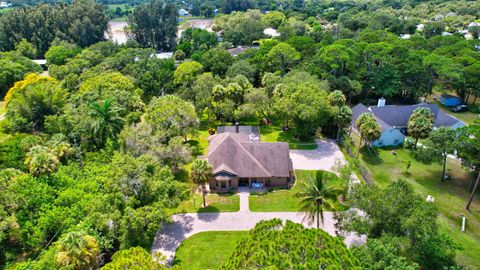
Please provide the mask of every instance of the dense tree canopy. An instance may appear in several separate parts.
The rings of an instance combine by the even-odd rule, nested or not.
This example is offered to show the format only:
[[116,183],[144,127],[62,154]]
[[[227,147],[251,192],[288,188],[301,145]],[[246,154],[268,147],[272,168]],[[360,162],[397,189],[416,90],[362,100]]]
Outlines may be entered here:
[[177,9],[174,2],[159,0],[155,0],[147,4],[139,6],[135,9],[130,19],[133,37],[137,42],[144,46],[154,48],[157,50],[168,50],[173,48],[176,34],[177,18]]
[[74,43],[81,47],[85,47],[95,43],[104,39],[104,33],[107,29],[107,25],[108,19],[102,5],[94,1],[88,0],[76,0],[69,4],[63,3],[52,6],[43,4],[35,7],[23,8],[15,9],[0,17],[0,50],[14,50],[23,39],[33,44],[33,45],[40,57],[46,52],[54,39],[57,38],[69,41]]
[[[261,268],[283,269],[303,267],[310,269],[317,269],[326,266],[334,268],[349,269],[360,269],[359,263],[340,239],[332,236],[322,230],[304,228],[301,224],[298,224],[288,221],[284,224],[280,219],[275,219],[268,221],[260,221],[251,232],[247,238],[240,240],[235,250],[222,266],[222,269],[240,269]],[[323,245],[317,245],[320,241]]]
[[[480,72],[480,42],[466,33],[478,37],[478,29],[471,23],[479,19],[480,5],[478,1],[449,0],[429,1],[257,1],[146,1],[128,0],[136,8],[118,15],[130,13],[129,41],[121,45],[104,41],[109,13],[103,5],[86,0],[34,6],[31,0],[10,0],[17,6],[0,15],[0,94],[5,99],[6,113],[0,120],[0,265],[14,269],[99,268],[113,269],[135,265],[142,269],[162,269],[148,252],[154,236],[168,218],[166,208],[174,207],[191,193],[191,183],[187,182],[190,163],[206,150],[206,135],[220,125],[258,123],[281,140],[312,141],[315,136],[341,139],[352,118],[352,106],[357,103],[372,104],[380,97],[386,97],[389,104],[415,104],[439,92],[456,93],[476,113]],[[262,266],[320,268],[320,263],[351,269],[439,269],[453,265],[457,246],[438,228],[436,208],[417,195],[407,183],[399,181],[382,190],[376,187],[360,187],[346,201],[365,212],[366,216],[344,217],[340,220],[343,228],[368,234],[367,245],[348,251],[341,241],[320,231],[274,221],[260,224],[227,261],[224,266],[233,269]],[[479,175],[479,125],[472,125],[455,132],[439,129],[432,132],[429,113],[416,113],[407,129],[417,139],[431,136],[425,143],[435,156],[443,157],[456,151],[464,166]],[[363,141],[368,146],[381,135],[381,127],[371,115],[362,115],[356,123]],[[177,12],[182,7],[196,16],[214,17],[211,29],[190,28],[191,22],[182,22],[177,41]],[[190,172],[201,186],[210,172],[207,164],[197,162]],[[46,57],[49,77],[39,75],[43,69],[28,58]],[[175,58],[157,59],[158,51],[173,51]],[[318,238],[328,244],[328,248],[313,245]],[[293,243],[286,254],[278,250]],[[322,255],[318,260],[300,254]],[[103,0],[102,3],[116,3],[120,0]]]
[[0,97],[4,97],[9,89],[13,86],[15,82],[22,80],[24,76],[30,73],[41,72],[41,67],[23,56],[20,56],[14,53],[0,53]]
[[[409,257],[425,269],[437,269],[442,266],[454,265],[455,252],[459,248],[447,235],[440,230],[437,221],[438,212],[435,206],[414,192],[412,186],[402,179],[388,185],[385,189],[381,189],[376,186],[357,186],[351,196],[353,205],[365,214],[354,211],[343,212],[336,215],[339,222],[340,228],[367,234],[370,240],[388,236],[399,237],[398,244],[405,242],[403,248],[408,250]],[[372,249],[381,243],[377,242],[367,246],[367,251],[372,256],[376,256]],[[399,255],[400,249],[397,249],[397,255]],[[385,256],[382,260],[388,259]]]

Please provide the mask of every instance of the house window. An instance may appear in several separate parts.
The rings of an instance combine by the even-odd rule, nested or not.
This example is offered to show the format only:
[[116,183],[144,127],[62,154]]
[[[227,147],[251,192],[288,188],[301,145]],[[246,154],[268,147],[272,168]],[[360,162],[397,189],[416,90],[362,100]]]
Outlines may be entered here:
[[399,139],[395,139],[394,142],[395,145],[399,143]]
[[226,183],[227,182],[224,181],[220,182],[220,188],[224,189],[225,187],[226,189]]
[[379,140],[378,143],[378,145],[383,145],[383,140]]

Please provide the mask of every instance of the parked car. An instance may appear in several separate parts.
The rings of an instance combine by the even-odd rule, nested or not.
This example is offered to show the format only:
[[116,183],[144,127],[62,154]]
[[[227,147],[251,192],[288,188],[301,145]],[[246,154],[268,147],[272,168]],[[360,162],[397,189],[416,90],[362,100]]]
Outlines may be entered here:
[[468,106],[466,105],[461,105],[457,106],[451,109],[452,112],[458,112],[456,113],[468,111]]

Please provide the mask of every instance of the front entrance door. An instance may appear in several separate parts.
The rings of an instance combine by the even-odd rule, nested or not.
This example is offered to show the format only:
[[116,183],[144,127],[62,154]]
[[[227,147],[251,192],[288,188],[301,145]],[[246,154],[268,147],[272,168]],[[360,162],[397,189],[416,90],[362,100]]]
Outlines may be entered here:
[[222,189],[226,189],[227,187],[227,183],[225,181],[221,181],[220,184],[220,188]]
[[240,178],[239,181],[238,185],[241,186],[249,186],[249,179],[247,178]]

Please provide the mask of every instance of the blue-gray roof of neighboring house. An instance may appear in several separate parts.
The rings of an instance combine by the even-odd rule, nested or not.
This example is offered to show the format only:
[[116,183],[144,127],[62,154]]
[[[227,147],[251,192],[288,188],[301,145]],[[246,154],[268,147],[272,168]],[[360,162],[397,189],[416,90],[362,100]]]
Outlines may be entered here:
[[[358,104],[352,108],[352,126],[356,127],[355,126],[355,123],[359,116],[364,113],[368,113],[372,114],[372,111],[364,105],[360,103]],[[381,119],[375,115],[374,116],[375,118],[382,128],[382,130],[385,130],[390,128],[390,126]]]
[[442,94],[441,97],[449,99],[456,99],[461,100],[461,99],[460,97],[447,94]]
[[414,110],[420,107],[427,107],[434,114],[435,118],[434,126],[437,127],[445,126],[449,127],[462,122],[449,114],[444,112],[435,104],[431,104],[423,102],[415,105],[387,105],[382,107],[374,106],[367,107],[362,104],[359,104],[352,108],[352,124],[354,124],[357,118],[364,112],[369,112],[373,114],[382,128],[383,131],[393,127],[406,127],[410,117]]

